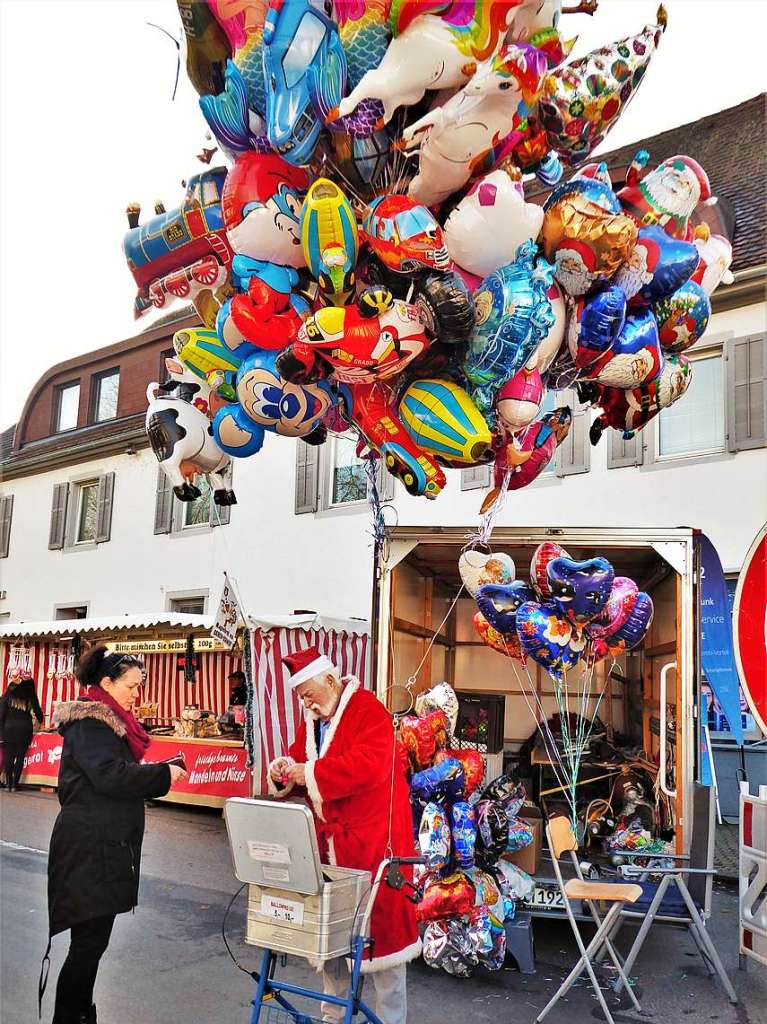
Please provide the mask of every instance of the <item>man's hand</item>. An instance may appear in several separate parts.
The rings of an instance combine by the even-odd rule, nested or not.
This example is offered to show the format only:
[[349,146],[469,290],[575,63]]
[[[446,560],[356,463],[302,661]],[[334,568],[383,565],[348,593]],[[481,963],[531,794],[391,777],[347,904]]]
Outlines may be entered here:
[[290,781],[297,785],[302,786],[306,786],[306,770],[304,764],[290,764],[285,771],[285,774]]
[[284,757],[275,760],[270,769],[270,776],[273,782],[284,785],[286,778],[286,769],[290,766],[290,762]]

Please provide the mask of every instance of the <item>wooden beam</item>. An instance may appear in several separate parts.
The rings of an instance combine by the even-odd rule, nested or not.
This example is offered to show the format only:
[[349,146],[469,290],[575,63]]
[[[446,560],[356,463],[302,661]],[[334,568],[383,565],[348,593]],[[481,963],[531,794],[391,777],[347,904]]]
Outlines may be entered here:
[[[394,616],[393,621],[395,632],[399,631],[408,635],[427,640],[431,640],[434,635],[434,631],[420,624],[411,622],[407,620]],[[435,642],[443,646],[450,647],[450,643],[449,638],[443,634],[438,633],[435,638]]]
[[447,637],[450,645],[447,649],[445,656],[445,674],[446,680],[451,686],[455,685],[456,642],[457,626],[457,608],[453,608],[447,623]]
[[[425,577],[425,583],[424,606],[424,621],[431,630],[433,636],[433,611],[434,577]],[[425,652],[425,657],[423,668],[422,682],[417,687],[418,691],[430,688],[432,676],[432,654],[433,646],[428,646]],[[428,642],[424,640],[425,645]]]
[[648,648],[644,648],[644,652],[647,657],[653,658],[672,654],[670,655],[676,654],[677,646],[675,642],[671,641],[663,644],[659,644]]

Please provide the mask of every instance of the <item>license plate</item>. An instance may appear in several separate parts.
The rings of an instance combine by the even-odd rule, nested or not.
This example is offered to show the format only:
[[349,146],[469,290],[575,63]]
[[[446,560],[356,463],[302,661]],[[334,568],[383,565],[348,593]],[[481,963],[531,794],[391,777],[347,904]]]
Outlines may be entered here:
[[525,901],[529,906],[547,909],[564,908],[564,901],[562,893],[557,885],[548,885],[536,884],[534,891]]

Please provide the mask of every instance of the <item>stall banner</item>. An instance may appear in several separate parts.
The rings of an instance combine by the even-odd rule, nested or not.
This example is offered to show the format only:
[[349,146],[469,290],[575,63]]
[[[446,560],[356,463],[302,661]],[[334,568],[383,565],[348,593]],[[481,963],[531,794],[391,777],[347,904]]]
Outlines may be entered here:
[[172,792],[173,797],[181,802],[200,803],[222,802],[229,797],[248,797],[251,793],[251,774],[246,764],[247,755],[243,745],[218,744],[213,740],[191,742],[169,738],[150,742],[145,758],[146,763],[163,761],[180,754],[184,759],[188,773],[186,779],[174,785]]
[[735,663],[727,586],[719,555],[712,543],[705,535],[701,534],[696,539],[700,553],[701,658],[703,671],[726,717],[733,735],[739,744],[743,744],[743,733],[741,720],[739,680]]
[[235,646],[237,639],[237,627],[242,618],[238,600],[235,591],[225,573],[224,585],[218,606],[215,622],[211,631],[212,636],[231,649]]
[[253,629],[250,635],[252,671],[253,678],[254,792],[258,794],[267,792],[267,772],[269,763],[286,751],[294,739],[302,715],[295,693],[288,684],[287,676],[282,664],[282,658],[310,646],[315,646],[337,666],[342,676],[352,675],[357,677],[364,687],[369,687],[369,637],[365,634],[355,634],[322,629],[299,629],[277,628],[270,630]]
[[20,779],[21,783],[56,786],[58,777],[63,742],[63,738],[57,733],[39,733],[34,735],[24,760],[24,766]]

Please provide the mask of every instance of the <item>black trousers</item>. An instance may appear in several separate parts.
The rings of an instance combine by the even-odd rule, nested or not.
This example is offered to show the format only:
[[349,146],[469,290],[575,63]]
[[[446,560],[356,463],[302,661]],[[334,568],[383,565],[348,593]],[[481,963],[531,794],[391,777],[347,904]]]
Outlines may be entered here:
[[7,787],[16,787],[22,774],[24,758],[32,739],[31,734],[20,738],[6,737],[3,744],[4,756],[4,769]]
[[72,927],[69,951],[60,971],[57,984],[54,1015],[54,1024],[67,1024],[78,1021],[78,1015],[88,1013],[93,1002],[93,993],[100,960],[108,946],[116,915],[106,915],[83,922]]

